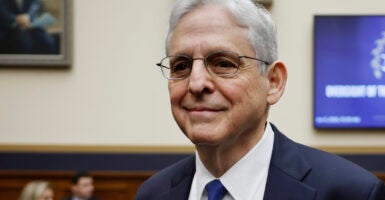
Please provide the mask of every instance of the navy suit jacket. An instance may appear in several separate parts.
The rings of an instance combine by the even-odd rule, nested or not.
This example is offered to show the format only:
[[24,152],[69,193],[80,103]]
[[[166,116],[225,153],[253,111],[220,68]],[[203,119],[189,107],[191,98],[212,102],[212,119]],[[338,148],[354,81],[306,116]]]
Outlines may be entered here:
[[[354,164],[346,160],[335,155],[324,152],[293,142],[285,136],[274,126],[272,126],[275,134],[274,145],[265,191],[264,200],[385,200],[385,187],[383,182],[382,182],[369,172]],[[190,190],[195,170],[195,156],[191,156],[170,166],[156,174],[144,182],[136,193],[136,200],[188,200]]]
[[0,0],[0,20],[1,24],[0,25],[5,27],[6,28],[11,29],[12,25],[15,21],[16,16],[20,14],[27,14],[30,16],[31,22],[36,16],[40,8],[40,0],[23,0],[23,4],[22,8],[19,8],[15,0]]

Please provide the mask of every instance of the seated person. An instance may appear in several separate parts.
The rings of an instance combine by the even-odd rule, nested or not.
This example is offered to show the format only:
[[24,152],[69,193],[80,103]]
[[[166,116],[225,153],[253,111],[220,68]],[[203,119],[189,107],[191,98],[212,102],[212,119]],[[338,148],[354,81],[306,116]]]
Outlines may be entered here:
[[29,182],[23,189],[21,194],[18,200],[53,200],[54,198],[54,192],[52,186],[49,182],[40,180],[36,180],[36,181]]
[[46,31],[45,26],[55,21],[51,17],[46,23],[37,23],[42,16],[41,0],[25,0],[21,1],[15,0],[0,0],[0,54],[57,54],[58,48],[54,37]]
[[71,197],[64,198],[63,200],[97,200],[97,199],[93,197],[92,198],[94,189],[93,180],[92,176],[86,172],[78,172],[72,179],[72,183],[71,190],[73,194]]

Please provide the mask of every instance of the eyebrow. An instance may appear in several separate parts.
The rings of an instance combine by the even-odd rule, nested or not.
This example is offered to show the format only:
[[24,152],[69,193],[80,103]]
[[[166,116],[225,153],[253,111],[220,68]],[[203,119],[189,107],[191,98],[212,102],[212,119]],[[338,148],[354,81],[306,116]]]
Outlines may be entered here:
[[[213,46],[215,47],[211,47],[203,49],[202,52],[203,56],[207,55],[214,52],[222,51],[226,51],[237,52],[233,50],[234,48],[227,47],[223,46]],[[183,51],[179,51],[181,52],[176,51],[176,53],[171,54],[167,54],[167,56],[179,55],[190,56],[188,57],[193,57],[193,51],[191,50],[189,51],[185,50]]]

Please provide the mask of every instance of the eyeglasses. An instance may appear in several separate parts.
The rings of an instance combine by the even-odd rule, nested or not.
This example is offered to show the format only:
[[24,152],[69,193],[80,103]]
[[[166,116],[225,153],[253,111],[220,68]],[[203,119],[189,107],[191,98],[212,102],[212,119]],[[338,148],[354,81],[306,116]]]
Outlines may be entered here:
[[159,63],[155,64],[160,67],[163,75],[166,79],[173,80],[178,80],[187,78],[190,74],[192,70],[193,62],[196,60],[202,60],[205,66],[210,73],[217,76],[222,77],[231,77],[236,75],[239,70],[241,63],[241,59],[244,58],[256,60],[261,62],[267,65],[270,65],[270,63],[266,61],[256,58],[242,55],[241,56],[234,52],[228,51],[217,51],[209,54],[203,58],[193,58],[189,56],[185,55],[173,55],[163,58]]

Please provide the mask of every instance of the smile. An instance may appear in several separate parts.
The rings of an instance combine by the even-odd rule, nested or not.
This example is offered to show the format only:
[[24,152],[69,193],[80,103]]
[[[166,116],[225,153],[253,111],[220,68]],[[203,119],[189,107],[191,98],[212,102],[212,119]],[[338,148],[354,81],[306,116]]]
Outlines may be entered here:
[[218,109],[208,108],[201,107],[196,108],[186,109],[190,112],[218,112],[222,110]]
[[212,118],[216,116],[220,113],[224,111],[225,111],[225,109],[210,107],[193,107],[189,108],[184,108],[188,113],[192,119],[199,120]]

